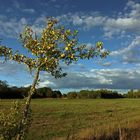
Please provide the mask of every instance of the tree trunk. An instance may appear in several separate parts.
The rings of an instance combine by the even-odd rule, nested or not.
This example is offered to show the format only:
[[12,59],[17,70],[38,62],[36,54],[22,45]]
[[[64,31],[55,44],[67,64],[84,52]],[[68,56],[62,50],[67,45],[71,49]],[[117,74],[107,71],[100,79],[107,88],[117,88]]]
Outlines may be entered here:
[[25,134],[24,129],[26,128],[24,128],[28,118],[30,108],[31,98],[32,96],[35,92],[35,87],[39,78],[39,71],[40,71],[38,67],[37,69],[34,80],[30,89],[29,94],[28,92],[28,97],[27,97],[24,110],[23,115],[23,117],[19,125],[19,130],[17,131],[19,131],[17,135],[16,140],[22,140],[24,136],[24,132]]

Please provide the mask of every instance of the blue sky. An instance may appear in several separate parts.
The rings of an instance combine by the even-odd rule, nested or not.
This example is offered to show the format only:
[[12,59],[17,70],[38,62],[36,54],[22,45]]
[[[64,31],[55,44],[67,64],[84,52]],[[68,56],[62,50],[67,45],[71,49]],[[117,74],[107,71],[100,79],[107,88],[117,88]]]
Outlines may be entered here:
[[[23,0],[0,0],[0,37],[2,40],[2,44],[9,46],[16,50],[19,49],[23,54],[25,51],[22,47],[18,39],[19,33],[21,33],[25,25],[30,25],[38,34],[44,26],[46,21],[46,17],[51,16],[55,17],[63,24],[67,27],[73,29],[79,29],[79,43],[84,43],[90,46],[94,46],[97,41],[103,41],[104,45],[106,49],[110,50],[110,55],[105,60],[97,59],[93,59],[89,61],[80,61],[76,64],[69,66],[62,65],[64,71],[68,73],[67,77],[57,80],[48,74],[41,72],[40,80],[41,78],[40,86],[48,86],[61,91],[64,92],[72,90],[87,89],[111,88],[112,89],[136,89],[140,88],[139,82],[140,80],[140,0],[71,0],[29,0],[31,1]],[[33,75],[30,75],[26,67],[26,66],[17,64],[17,63],[10,61],[4,64],[0,61],[0,79],[8,81],[9,85],[14,86],[25,86],[30,85],[33,79]]]

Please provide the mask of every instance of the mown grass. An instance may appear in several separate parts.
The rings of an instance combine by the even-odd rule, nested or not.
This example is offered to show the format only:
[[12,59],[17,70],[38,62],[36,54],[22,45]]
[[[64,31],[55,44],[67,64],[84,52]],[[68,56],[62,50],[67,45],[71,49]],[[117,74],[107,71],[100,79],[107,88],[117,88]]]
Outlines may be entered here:
[[[34,99],[32,102],[32,108],[33,120],[32,125],[30,129],[30,132],[27,139],[30,140],[81,140],[91,140],[98,139],[103,140],[116,139],[122,139],[133,140],[140,138],[140,99],[82,99],[77,99],[73,100],[67,99]],[[0,109],[8,110],[11,104],[11,100],[0,100]]]

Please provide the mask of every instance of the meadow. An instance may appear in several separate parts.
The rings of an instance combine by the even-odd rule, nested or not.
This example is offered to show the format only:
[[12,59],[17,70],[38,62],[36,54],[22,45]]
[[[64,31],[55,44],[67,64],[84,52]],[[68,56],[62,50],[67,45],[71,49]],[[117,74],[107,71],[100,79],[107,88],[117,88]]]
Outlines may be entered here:
[[[28,135],[27,140],[99,140],[140,140],[140,99],[32,99],[32,117],[33,121],[29,131],[30,131]],[[7,111],[11,106],[11,102],[14,100],[0,100],[0,110]]]

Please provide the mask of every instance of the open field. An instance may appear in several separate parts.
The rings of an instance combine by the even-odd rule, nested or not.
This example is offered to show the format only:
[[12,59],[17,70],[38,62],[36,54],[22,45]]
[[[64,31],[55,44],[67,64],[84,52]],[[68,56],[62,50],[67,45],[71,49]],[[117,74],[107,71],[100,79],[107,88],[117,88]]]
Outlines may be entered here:
[[[119,137],[123,139],[132,140],[140,140],[140,99],[84,99],[86,100],[78,99],[73,100],[63,99],[34,99],[32,102],[32,106],[33,120],[29,135],[27,139],[30,140],[79,140],[94,140],[95,137],[103,140],[108,139],[106,140],[113,138],[117,140]],[[0,110],[8,110],[11,105],[12,100],[0,100]]]

